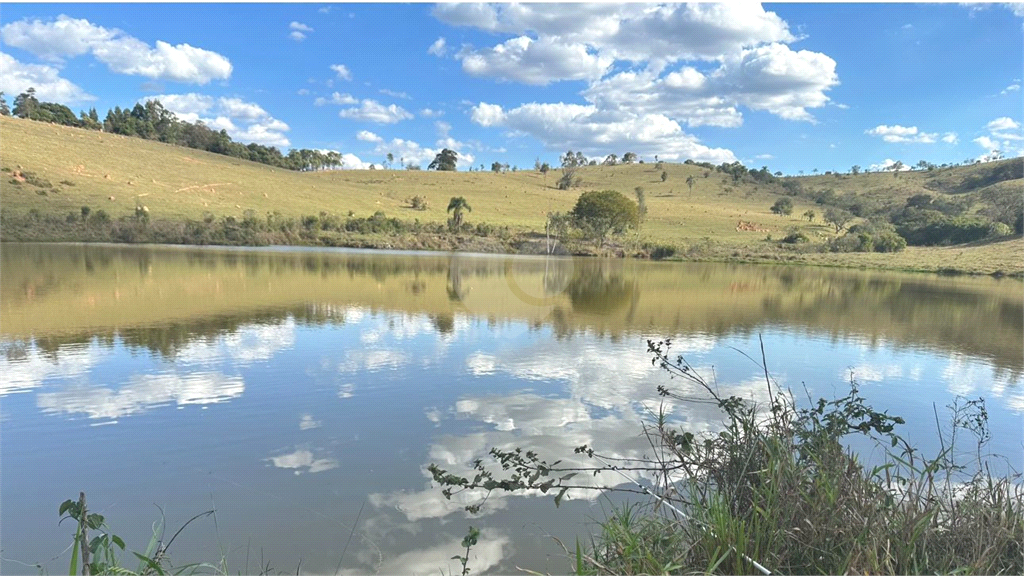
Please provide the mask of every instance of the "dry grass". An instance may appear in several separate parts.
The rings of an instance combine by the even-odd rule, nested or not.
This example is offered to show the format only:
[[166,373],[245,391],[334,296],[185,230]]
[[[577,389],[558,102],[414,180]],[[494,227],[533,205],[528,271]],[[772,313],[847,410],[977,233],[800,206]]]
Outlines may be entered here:
[[[919,248],[900,255],[852,254],[798,254],[780,250],[775,242],[764,241],[769,234],[777,240],[793,228],[803,231],[816,244],[834,237],[832,230],[819,222],[822,208],[803,198],[794,198],[793,216],[775,216],[768,209],[783,190],[778,186],[733,181],[726,175],[691,165],[665,163],[661,170],[652,163],[582,169],[583,186],[566,192],[555,189],[558,170],[545,175],[530,170],[496,175],[490,172],[454,173],[391,170],[300,173],[152,141],[2,117],[3,146],[2,165],[6,170],[32,172],[55,185],[45,195],[29,184],[12,184],[10,171],[2,175],[3,207],[9,214],[20,215],[34,208],[45,214],[76,212],[84,205],[105,210],[113,219],[133,214],[137,205],[147,205],[154,220],[200,219],[204,214],[241,217],[248,209],[260,216],[276,211],[289,218],[325,212],[344,217],[351,212],[363,218],[379,211],[408,221],[445,222],[449,197],[464,196],[473,209],[466,220],[508,227],[518,232],[543,231],[547,212],[570,210],[579,194],[587,190],[616,189],[631,197],[636,186],[645,188],[650,215],[637,239],[682,248],[702,247],[699,254],[690,249],[689,257],[712,259],[768,259],[834,265],[934,271],[951,266],[965,272],[1024,274],[1022,241],[952,248]],[[891,174],[864,174],[854,177],[817,176],[798,179],[808,188],[831,187],[838,192],[899,197],[928,192],[929,174],[913,173],[894,178]],[[425,197],[428,210],[411,210],[406,201],[413,196]],[[818,223],[810,223],[798,216],[810,208],[819,213]],[[684,181],[691,175],[697,179],[692,194]],[[758,231],[738,230],[740,220]],[[660,180],[662,169],[668,173],[667,181]]]

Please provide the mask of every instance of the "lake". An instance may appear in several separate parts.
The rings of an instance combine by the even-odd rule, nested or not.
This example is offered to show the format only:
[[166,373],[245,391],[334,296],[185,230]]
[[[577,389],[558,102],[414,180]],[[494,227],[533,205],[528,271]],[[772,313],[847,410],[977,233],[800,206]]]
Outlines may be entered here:
[[[1019,280],[800,267],[289,248],[251,249],[134,246],[5,244],[0,249],[0,415],[2,466],[0,497],[3,573],[35,573],[37,562],[52,574],[66,570],[73,526],[58,524],[57,505],[85,490],[89,504],[133,549],[142,550],[162,513],[171,532],[199,512],[216,508],[216,517],[194,521],[170,548],[175,563],[226,558],[229,572],[251,573],[263,566],[289,573],[458,573],[459,543],[470,525],[483,529],[468,565],[474,572],[567,572],[569,563],[553,535],[571,547],[618,499],[580,490],[556,509],[551,495],[492,495],[479,516],[469,516],[461,509],[479,495],[464,494],[448,503],[430,481],[429,463],[463,472],[492,447],[533,449],[549,460],[581,461],[572,448],[586,444],[614,457],[644,454],[641,424],[659,404],[656,386],[683,386],[652,366],[645,341],[671,337],[674,349],[724,393],[767,400],[760,345],[773,378],[800,399],[845,395],[852,377],[873,405],[907,419],[903,433],[924,450],[937,449],[936,419],[957,396],[986,398],[993,450],[1024,469],[1024,288]],[[716,411],[704,403],[667,405],[672,418],[691,431],[716,428]],[[617,485],[623,479],[603,475],[595,480]]]

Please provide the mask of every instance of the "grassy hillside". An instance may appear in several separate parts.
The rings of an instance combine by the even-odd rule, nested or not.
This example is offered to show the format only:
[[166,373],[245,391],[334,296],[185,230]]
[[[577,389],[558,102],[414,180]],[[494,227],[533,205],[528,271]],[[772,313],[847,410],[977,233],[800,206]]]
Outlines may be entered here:
[[[514,233],[543,232],[547,212],[571,210],[580,192],[612,188],[632,197],[636,186],[645,188],[649,213],[638,240],[677,246],[685,258],[802,261],[832,265],[931,270],[950,267],[951,250],[959,254],[957,269],[970,272],[1024,274],[1021,238],[949,248],[910,248],[898,254],[807,254],[778,244],[777,239],[796,229],[818,244],[834,237],[834,229],[820,220],[824,208],[803,195],[795,197],[792,216],[776,216],[768,209],[785,191],[780,185],[731,180],[730,176],[693,165],[665,163],[666,181],[653,163],[582,169],[583,186],[567,191],[556,190],[557,170],[545,175],[532,171],[498,174],[488,172],[366,171],[293,172],[210,153],[133,138],[10,118],[0,118],[0,158],[3,213],[7,221],[5,239],[30,239],[9,223],[33,210],[62,217],[88,205],[93,212],[102,209],[114,219],[134,214],[137,206],[147,206],[151,219],[177,221],[243,216],[249,209],[261,218],[272,212],[295,218],[323,213],[367,217],[378,211],[403,220],[444,223],[448,198],[463,195],[473,208],[466,221],[508,227]],[[805,188],[830,187],[838,194],[855,193],[901,202],[918,193],[952,197],[964,194],[962,183],[983,167],[973,166],[926,173],[835,175],[796,178]],[[414,196],[426,198],[426,211],[413,210],[405,201]],[[813,224],[799,217],[809,208],[819,215]],[[45,239],[94,239],[58,233]],[[691,192],[685,182],[689,175],[697,180]],[[1021,179],[996,185],[1021,187]]]

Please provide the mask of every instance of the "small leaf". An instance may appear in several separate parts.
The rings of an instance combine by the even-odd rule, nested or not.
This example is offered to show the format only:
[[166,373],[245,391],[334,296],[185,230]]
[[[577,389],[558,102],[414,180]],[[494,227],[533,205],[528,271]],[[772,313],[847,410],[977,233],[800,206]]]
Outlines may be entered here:
[[68,499],[61,504],[59,508],[59,516],[63,516],[69,509],[71,509],[74,504],[73,500]]
[[123,551],[125,548],[125,544],[124,542],[119,536],[115,535],[111,535],[111,539],[116,546],[120,547]]

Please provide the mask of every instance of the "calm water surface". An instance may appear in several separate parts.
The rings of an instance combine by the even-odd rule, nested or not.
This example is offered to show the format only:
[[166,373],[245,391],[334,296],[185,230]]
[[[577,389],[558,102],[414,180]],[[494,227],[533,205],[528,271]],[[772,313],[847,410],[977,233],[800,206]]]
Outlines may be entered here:
[[[173,529],[195,514],[215,507],[217,520],[196,521],[170,549],[175,562],[226,558],[230,572],[251,572],[268,563],[276,571],[315,573],[448,573],[469,524],[483,528],[470,565],[474,572],[566,572],[569,564],[549,533],[571,543],[611,504],[592,493],[580,493],[556,510],[549,496],[491,496],[481,517],[469,517],[461,510],[475,495],[447,503],[425,469],[432,461],[459,472],[494,446],[532,448],[551,460],[573,457],[572,449],[585,443],[617,457],[643,454],[640,423],[659,402],[654,387],[671,383],[649,362],[645,339],[673,337],[676,349],[725,393],[766,400],[762,370],[737,350],[757,357],[762,337],[772,375],[800,397],[843,394],[852,375],[875,406],[906,418],[905,434],[925,450],[937,446],[933,405],[941,411],[958,395],[986,398],[993,438],[991,448],[1022,469],[1024,392],[1024,291],[1019,281],[782,267],[345,251],[4,244],[0,250],[0,415],[2,466],[0,481],[1,572],[65,571],[72,527],[57,525],[59,503],[86,490],[90,504],[134,549],[143,549],[161,508]],[[701,404],[669,406],[672,416],[693,431],[716,427],[715,414]]]

